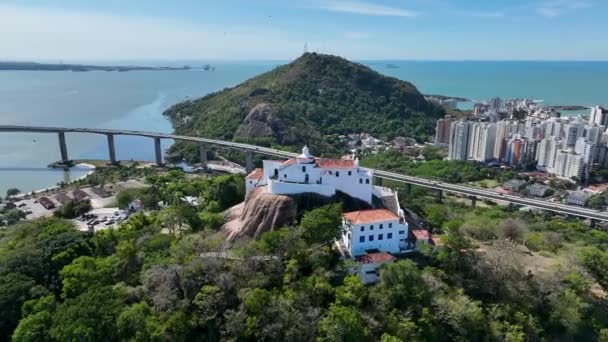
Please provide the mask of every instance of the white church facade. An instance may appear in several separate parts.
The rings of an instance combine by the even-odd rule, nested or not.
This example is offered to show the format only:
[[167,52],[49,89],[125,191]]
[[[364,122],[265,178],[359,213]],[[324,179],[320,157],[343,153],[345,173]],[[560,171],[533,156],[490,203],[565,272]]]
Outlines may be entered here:
[[263,160],[263,170],[257,169],[247,176],[246,189],[248,194],[254,187],[267,186],[269,194],[284,195],[289,195],[307,193],[314,193],[329,197],[335,195],[337,191],[343,192],[351,197],[359,199],[372,205],[373,189],[372,181],[373,177],[371,170],[360,167],[358,160],[346,159],[331,159],[317,158],[310,155],[309,149],[305,146],[302,150],[302,154],[297,157],[282,161],[272,160]]

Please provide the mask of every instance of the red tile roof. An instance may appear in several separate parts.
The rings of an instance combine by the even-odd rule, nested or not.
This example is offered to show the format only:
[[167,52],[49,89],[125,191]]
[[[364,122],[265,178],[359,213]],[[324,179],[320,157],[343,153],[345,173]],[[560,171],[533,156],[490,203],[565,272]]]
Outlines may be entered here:
[[430,235],[428,231],[426,230],[417,229],[414,229],[410,230],[411,235],[417,240],[428,240],[430,237]]
[[262,178],[263,176],[263,170],[260,168],[256,168],[245,178],[250,179],[258,180]]
[[393,213],[385,209],[373,209],[371,210],[364,210],[345,213],[343,215],[344,219],[352,224],[356,224],[378,222],[390,220],[396,220],[400,218]]
[[286,166],[290,165],[295,164],[297,163],[297,159],[295,158],[291,158],[287,160],[285,160],[282,164],[281,162],[281,166]]
[[[331,159],[313,158],[315,166],[320,168],[329,169],[350,169],[355,168],[355,160],[349,159]],[[284,161],[279,165],[286,166],[292,165],[298,163],[298,158],[291,158]]]
[[355,161],[351,159],[352,160],[332,159],[315,159],[315,163],[318,167],[328,169],[350,169],[355,168]]
[[601,193],[604,192],[608,190],[608,184],[606,183],[602,183],[604,184],[599,184],[590,186],[583,190],[585,191],[597,193]]
[[368,264],[372,264],[388,262],[392,262],[396,260],[396,257],[395,257],[388,253],[384,252],[377,252],[375,253],[371,253],[361,256],[357,257],[357,260],[361,263]]

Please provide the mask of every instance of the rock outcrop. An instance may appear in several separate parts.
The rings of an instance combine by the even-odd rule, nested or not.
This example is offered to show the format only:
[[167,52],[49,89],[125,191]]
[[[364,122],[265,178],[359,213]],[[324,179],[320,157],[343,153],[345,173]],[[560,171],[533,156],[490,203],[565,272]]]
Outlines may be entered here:
[[299,220],[303,213],[330,203],[340,203],[345,212],[349,211],[371,209],[370,205],[361,200],[356,199],[340,192],[330,198],[313,193],[306,193],[295,195],[275,195],[267,193],[267,187],[263,186],[253,189],[247,196],[244,202],[225,211],[225,223],[223,230],[230,242],[242,237],[258,238],[262,233],[284,227],[294,226]]
[[237,136],[252,138],[267,137],[271,137],[283,128],[281,122],[276,115],[275,111],[271,105],[267,103],[259,103],[252,108],[248,113],[243,122],[237,129]]
[[226,222],[224,229],[229,240],[234,240],[240,237],[248,236],[255,238],[259,237],[263,232],[270,231],[292,224],[296,221],[297,215],[297,205],[295,200],[288,196],[268,194],[266,187],[261,187],[252,190],[247,196],[245,202],[226,211]]

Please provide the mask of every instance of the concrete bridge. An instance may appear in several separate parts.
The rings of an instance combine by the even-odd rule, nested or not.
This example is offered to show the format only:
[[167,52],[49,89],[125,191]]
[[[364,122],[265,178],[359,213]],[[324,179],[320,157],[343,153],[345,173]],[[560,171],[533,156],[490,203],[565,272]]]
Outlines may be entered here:
[[161,145],[161,139],[166,139],[198,143],[200,147],[200,161],[203,166],[207,164],[207,150],[210,145],[228,148],[245,152],[246,156],[246,168],[249,173],[253,168],[253,153],[284,158],[290,158],[298,154],[253,145],[203,138],[170,134],[127,130],[55,127],[18,126],[12,125],[0,125],[0,133],[49,133],[58,135],[59,148],[61,155],[61,162],[66,163],[70,161],[66,139],[66,133],[84,133],[104,135],[107,137],[108,151],[109,160],[113,164],[117,164],[116,151],[114,137],[119,135],[147,137],[152,139],[154,143],[155,157],[156,164],[160,166],[164,165]]
[[[49,133],[58,135],[59,145],[62,161],[69,162],[68,150],[65,137],[65,133],[85,133],[107,135],[109,161],[117,164],[114,141],[114,136],[121,135],[147,137],[153,139],[157,165],[163,165],[161,145],[161,139],[167,139],[197,143],[200,145],[200,157],[202,166],[207,164],[207,151],[209,146],[217,146],[236,150],[244,152],[246,156],[246,168],[249,173],[253,168],[253,153],[282,158],[289,158],[297,156],[297,153],[288,152],[275,149],[240,143],[211,139],[160,133],[125,130],[53,127],[13,126],[0,125],[0,133],[7,132]],[[599,221],[608,221],[608,212],[606,212],[542,200],[511,195],[501,194],[491,190],[482,189],[419,178],[382,170],[372,170],[376,178],[389,180],[409,185],[415,185],[436,190],[440,199],[444,191],[469,197],[474,202],[478,198],[501,201],[540,209],[556,213],[590,219],[592,223]]]

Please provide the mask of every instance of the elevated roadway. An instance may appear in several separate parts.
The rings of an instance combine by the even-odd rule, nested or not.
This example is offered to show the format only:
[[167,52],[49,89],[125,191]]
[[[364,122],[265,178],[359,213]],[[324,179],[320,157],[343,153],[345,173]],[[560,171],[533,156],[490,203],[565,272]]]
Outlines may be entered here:
[[[297,156],[296,153],[248,144],[204,138],[161,133],[113,129],[78,128],[56,127],[16,126],[0,125],[0,132],[11,133],[54,133],[59,135],[60,148],[63,161],[68,161],[65,133],[79,133],[100,134],[108,136],[109,155],[112,162],[116,162],[115,157],[114,141],[113,137],[117,135],[146,137],[154,139],[157,163],[162,165],[162,152],[160,148],[160,139],[167,139],[197,143],[201,145],[201,161],[206,163],[206,156],[207,146],[215,146],[238,150],[246,153],[246,163],[248,172],[253,168],[252,155],[258,154],[281,158],[289,158]],[[501,194],[491,190],[474,188],[467,186],[436,181],[410,176],[388,171],[372,169],[374,177],[404,183],[466,196],[474,199],[477,198],[501,201],[540,209],[561,214],[585,218],[593,221],[608,221],[608,212],[603,212],[591,209],[551,202],[540,199],[521,197],[513,195]]]

